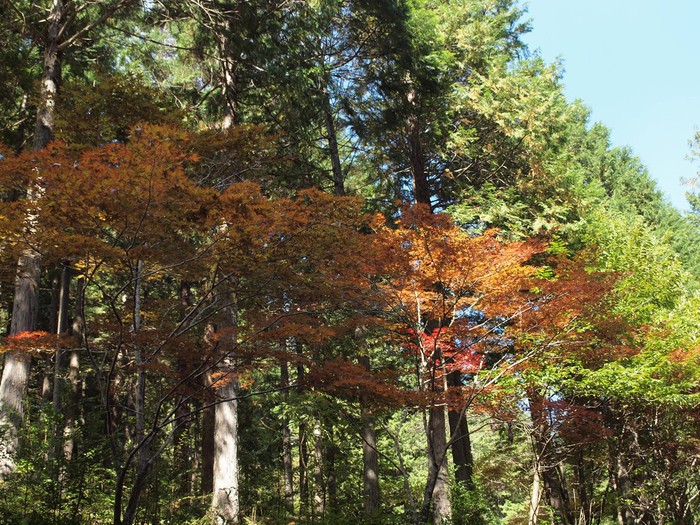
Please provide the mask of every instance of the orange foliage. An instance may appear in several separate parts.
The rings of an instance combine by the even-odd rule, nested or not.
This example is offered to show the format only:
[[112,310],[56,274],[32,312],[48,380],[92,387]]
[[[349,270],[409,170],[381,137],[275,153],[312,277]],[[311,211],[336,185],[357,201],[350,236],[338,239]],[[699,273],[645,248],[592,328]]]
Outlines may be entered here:
[[[28,222],[32,227],[31,245],[41,251],[46,262],[71,261],[79,265],[90,286],[102,270],[119,283],[115,288],[128,299],[111,298],[112,309],[92,323],[104,333],[100,344],[141,349],[152,374],[188,377],[186,371],[234,354],[240,366],[283,359],[310,367],[305,384],[336,395],[381,404],[464,403],[469,396],[468,388],[441,394],[445,374],[455,371],[472,376],[497,365],[500,355],[525,351],[545,341],[558,343],[547,348],[568,355],[574,352],[591,363],[601,363],[623,353],[633,353],[632,344],[618,341],[616,321],[601,314],[600,306],[613,277],[587,273],[581,261],[546,260],[556,270],[556,280],[535,279],[539,268],[532,260],[545,261],[546,242],[540,239],[504,244],[493,230],[473,237],[444,214],[433,214],[425,205],[406,206],[395,223],[365,212],[360,198],[333,196],[315,189],[302,190],[296,196],[272,199],[256,184],[225,179],[226,170],[215,171],[217,189],[196,184],[190,176],[201,157],[191,152],[198,147],[209,160],[235,157],[221,137],[207,144],[179,130],[163,126],[135,127],[127,144],[110,143],[80,152],[56,142],[41,152],[32,151],[0,161],[0,191],[36,187],[41,195],[6,204],[0,216],[0,251],[7,254],[25,247]],[[341,354],[357,350],[355,337],[358,330],[381,335],[404,351],[410,364],[417,360],[425,394],[401,391],[398,372],[370,373]],[[134,279],[137,266],[145,289],[162,282],[193,281],[198,302],[178,308],[173,297],[147,297],[141,305],[142,330],[132,333]],[[209,344],[201,344],[202,320],[221,317],[234,296],[237,313],[236,327],[223,326]],[[298,353],[280,350],[289,339],[298,343]],[[37,335],[27,347],[44,346]],[[239,153],[254,164],[252,151]],[[568,329],[585,318],[587,326]],[[20,337],[4,346],[25,344]]]
[[61,348],[65,348],[70,346],[74,343],[74,339],[69,336],[60,336],[43,331],[25,331],[14,335],[6,337],[0,346],[0,352],[19,351],[33,353],[52,353]]

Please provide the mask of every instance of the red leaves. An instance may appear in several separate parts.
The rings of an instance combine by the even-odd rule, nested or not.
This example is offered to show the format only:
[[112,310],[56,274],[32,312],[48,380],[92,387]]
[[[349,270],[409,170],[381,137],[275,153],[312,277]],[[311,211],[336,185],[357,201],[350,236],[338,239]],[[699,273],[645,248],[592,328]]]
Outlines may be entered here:
[[390,371],[370,372],[364,367],[354,362],[337,359],[328,362],[312,368],[305,378],[303,385],[335,396],[354,401],[361,401],[365,406],[370,405],[381,408],[420,404],[422,397],[418,393],[400,388],[397,381],[396,373]]
[[31,332],[25,331],[14,335],[6,337],[0,347],[0,352],[19,351],[32,353],[53,352],[60,348],[70,347],[74,342],[73,338],[69,336],[59,336],[43,331],[33,331]]

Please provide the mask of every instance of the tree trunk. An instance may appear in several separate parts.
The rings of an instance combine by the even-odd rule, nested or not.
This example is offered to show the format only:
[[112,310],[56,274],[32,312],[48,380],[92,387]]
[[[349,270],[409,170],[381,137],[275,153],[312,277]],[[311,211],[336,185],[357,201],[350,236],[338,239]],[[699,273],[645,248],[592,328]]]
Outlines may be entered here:
[[[463,413],[455,410],[448,410],[448,415],[452,444],[451,446],[455,472],[455,480],[462,483],[466,489],[470,491],[474,490],[473,475],[473,459],[466,409]],[[454,371],[448,374],[447,379],[448,386],[453,387],[457,387],[461,386],[460,377],[460,372]]]
[[322,430],[320,422],[317,419],[314,431],[314,518],[321,519],[325,513],[326,497],[326,493],[324,484],[323,465],[323,456],[324,442]]
[[[125,514],[124,519],[124,525],[130,525],[135,516],[141,491],[145,488],[146,477],[150,460],[149,446],[150,440],[146,438],[145,427],[145,406],[146,384],[145,360],[141,346],[137,341],[135,348],[136,383],[133,392],[133,406],[135,417],[133,444],[137,448],[136,459],[136,475]],[[138,260],[135,267],[134,282],[133,333],[137,335],[141,330],[142,279],[143,265],[142,260]],[[124,469],[128,468],[125,464]]]
[[[431,205],[431,194],[426,171],[426,164],[425,155],[422,138],[422,124],[418,115],[418,97],[415,88],[410,87],[407,97],[407,101],[410,109],[410,113],[407,123],[407,134],[408,150],[410,166],[412,176],[414,199],[416,203]],[[412,82],[409,77],[408,82]]]
[[[239,475],[238,452],[238,417],[237,384],[234,374],[235,365],[233,355],[233,349],[224,347],[225,354],[219,368],[220,375],[214,385],[217,403],[215,407],[213,484],[212,503],[212,510],[218,524],[237,524],[239,520]],[[230,304],[226,309],[230,317],[230,326],[238,327],[238,307],[235,292],[230,292]],[[234,348],[237,343],[235,334],[230,342]]]
[[619,525],[633,525],[635,522],[635,517],[627,501],[629,499],[632,489],[632,484],[629,477],[630,469],[629,462],[623,450],[623,443],[622,438],[613,457],[613,474],[617,496],[617,517]]
[[285,508],[288,513],[294,513],[293,465],[291,432],[289,424],[289,419],[286,413],[289,395],[287,388],[289,385],[289,369],[287,361],[282,361],[280,365],[280,382],[283,389],[281,394],[285,405],[285,412],[282,419],[282,455],[284,486],[284,496]]
[[[299,486],[300,514],[303,516],[307,515],[309,508],[309,503],[308,460],[309,456],[308,449],[308,434],[305,422],[299,422],[299,440],[298,444],[299,456]],[[303,364],[297,364],[297,382],[300,386],[303,381],[305,372]],[[297,344],[297,354],[302,352]]]
[[445,413],[444,407],[439,406],[429,408],[428,435],[428,480],[426,484],[423,501],[422,516],[423,523],[427,523],[429,518],[431,503],[433,508],[433,525],[439,525],[450,522],[452,513],[449,495],[449,478],[447,458],[447,447]]
[[336,461],[336,456],[338,449],[335,443],[333,426],[328,426],[328,438],[326,442],[325,455],[326,486],[327,498],[326,511],[332,514],[337,510],[337,482],[335,465]]
[[[213,490],[213,476],[215,449],[214,431],[215,425],[215,410],[214,406],[207,406],[202,411],[202,428],[201,451],[201,466],[202,470],[201,483],[201,493],[204,495],[212,494]],[[207,391],[212,388],[212,381],[211,372],[207,371],[203,376],[204,387]],[[207,405],[214,399],[205,399]]]
[[587,487],[587,482],[585,458],[583,447],[579,446],[576,456],[576,462],[574,466],[574,471],[576,482],[576,492],[578,496],[580,508],[578,525],[592,525],[592,519],[591,506],[589,494]]
[[363,415],[365,419],[365,423],[362,429],[363,467],[363,471],[364,489],[363,494],[364,498],[363,502],[364,513],[369,516],[378,512],[380,503],[378,473],[378,457],[376,439],[376,434],[373,421],[369,416],[366,410],[363,410]]
[[238,99],[237,64],[236,60],[232,55],[229,42],[229,35],[232,31],[230,20],[220,20],[217,25],[219,30],[216,36],[218,38],[219,56],[218,58],[220,71],[219,71],[222,96],[222,112],[221,129],[228,130],[238,123]]
[[322,81],[324,85],[321,87],[322,97],[322,102],[326,132],[331,163],[334,187],[334,195],[341,196],[345,195],[344,175],[343,174],[337,137],[337,133],[333,111],[328,87],[330,82],[329,74],[327,71]]
[[528,525],[537,525],[538,521],[541,497],[541,479],[539,471],[539,466],[536,461],[533,468],[533,479],[529,510]]
[[[57,311],[57,320],[55,330],[56,335],[60,336],[69,332],[69,317],[68,315],[70,294],[71,276],[71,269],[66,263],[61,270],[58,292]],[[62,413],[62,402],[61,395],[62,391],[63,357],[63,351],[57,348],[54,363],[53,402],[54,410],[56,414]]]
[[[69,333],[69,319],[68,315],[70,294],[71,276],[71,268],[64,262],[60,273],[57,302],[57,311],[55,331],[57,337]],[[64,351],[57,346],[54,358],[54,367],[52,401],[54,413],[56,417],[64,415],[62,394],[64,382],[63,375],[65,363],[64,355]],[[64,436],[63,416],[60,421],[53,425],[52,438],[54,442],[53,451],[54,457],[58,458],[63,454]]]
[[[77,429],[77,423],[79,415],[79,406],[81,393],[79,376],[80,370],[80,353],[74,349],[70,354],[69,363],[69,373],[70,393],[66,407],[66,418],[64,428],[64,457],[68,463],[71,461],[75,453],[76,447],[76,442],[75,437]],[[85,328],[84,309],[84,285],[85,281],[82,277],[77,280],[76,295],[76,305],[75,314],[72,327],[72,334],[76,344],[80,348],[84,347]]]
[[531,417],[533,424],[533,444],[540,477],[543,483],[550,505],[563,525],[570,525],[574,522],[569,499],[568,491],[562,479],[558,461],[554,450],[552,450],[553,442],[551,438],[552,429],[550,427],[544,407],[544,398],[532,388],[528,393]]
[[220,385],[216,389],[218,403],[215,408],[214,455],[213,482],[213,497],[212,508],[219,524],[237,524],[239,519],[238,454],[238,441],[237,392],[236,381],[230,376],[220,378]]
[[[31,357],[25,352],[16,350],[6,353],[0,386],[0,428],[5,431],[0,443],[0,480],[6,479],[16,469],[15,456],[19,442],[19,431],[24,415],[23,401],[29,376]],[[40,272],[38,255],[29,249],[19,260],[16,282],[10,331],[10,336],[36,329]]]
[[[363,426],[361,434],[362,438],[363,462],[363,483],[364,487],[363,496],[363,506],[365,515],[372,515],[378,512],[380,503],[378,471],[378,456],[376,440],[376,432],[374,426],[374,421],[369,411],[366,406],[362,406],[361,410],[362,414]],[[360,364],[367,370],[371,370],[370,358],[366,356],[359,357]]]
[[[42,406],[47,406],[53,400],[59,385],[60,361],[60,351],[57,345],[53,358],[48,353],[44,357],[44,365],[43,378],[41,392]],[[48,317],[48,333],[55,335],[60,334],[57,329],[58,321],[59,299],[61,284],[61,272],[57,269],[51,272],[51,294]],[[56,407],[54,403],[54,410],[55,414],[59,413],[60,407]],[[39,319],[36,325],[40,326],[43,323]]]
[[[149,459],[148,442],[144,442],[145,436],[145,407],[146,381],[145,360],[141,346],[137,343],[135,349],[136,381],[134,393],[135,431],[135,437],[134,441],[137,446],[142,445],[139,450],[137,463],[139,471],[143,470]],[[141,328],[142,277],[143,267],[142,260],[138,260],[135,268],[134,285],[134,297],[133,330],[134,334],[140,333]]]
[[39,150],[43,149],[53,140],[54,132],[55,103],[61,79],[61,58],[59,48],[59,41],[64,14],[64,2],[60,0],[53,0],[47,21],[48,25],[48,30],[45,49],[44,48],[42,77],[40,83],[40,94],[34,138],[34,149]]

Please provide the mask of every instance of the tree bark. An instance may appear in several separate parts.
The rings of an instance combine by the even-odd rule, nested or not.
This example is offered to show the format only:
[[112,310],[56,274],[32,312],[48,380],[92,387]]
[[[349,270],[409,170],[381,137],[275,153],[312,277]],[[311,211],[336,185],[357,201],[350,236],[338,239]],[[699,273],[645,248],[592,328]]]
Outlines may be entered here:
[[[378,512],[380,503],[378,468],[378,456],[376,438],[376,432],[374,426],[374,421],[369,410],[363,405],[361,408],[363,422],[363,426],[361,434],[362,438],[363,462],[363,507],[365,515],[372,515]],[[370,358],[366,356],[359,357],[360,364],[367,370],[371,370]]]
[[369,416],[365,409],[363,414],[366,420],[362,430],[363,468],[363,482],[364,480],[363,503],[364,513],[369,516],[374,514],[379,511],[380,502],[378,468],[378,458],[376,438],[376,433],[373,420]]
[[[73,350],[70,355],[69,362],[69,373],[68,377],[70,385],[70,393],[66,407],[66,418],[64,428],[64,457],[69,463],[74,456],[76,449],[76,439],[77,423],[79,416],[79,407],[81,394],[79,374],[80,374],[80,355],[79,351]],[[85,330],[84,307],[84,291],[85,281],[82,277],[77,280],[75,308],[75,314],[72,326],[72,334],[76,344],[80,348],[84,347]]]
[[326,511],[332,514],[337,510],[337,482],[335,465],[336,461],[337,447],[335,443],[333,427],[329,423],[328,430],[328,437],[324,451],[325,453],[325,460],[324,462],[326,478],[326,488],[327,496]]
[[322,430],[320,422],[317,419],[314,431],[314,516],[317,520],[322,518],[326,509],[326,493],[324,483],[323,466],[324,450],[324,442]]
[[439,406],[429,408],[428,435],[428,479],[424,493],[422,513],[423,523],[427,523],[429,518],[431,503],[433,508],[433,525],[439,525],[450,522],[452,515],[452,511],[449,496],[449,479],[447,459],[447,447],[445,413],[444,407]]
[[[202,411],[202,428],[201,451],[201,466],[202,470],[201,479],[201,493],[204,495],[212,494],[213,490],[213,478],[215,447],[214,431],[215,425],[215,408],[212,406],[206,406]],[[211,372],[206,372],[203,376],[204,387],[208,390],[212,388],[212,383]],[[208,404],[211,400],[208,399],[204,402]]]
[[[223,357],[219,371],[220,375],[214,386],[217,403],[215,407],[214,450],[212,510],[218,524],[234,525],[239,523],[239,475],[238,452],[238,417],[237,384],[234,374],[235,367],[232,349],[224,347],[223,351],[227,354]],[[230,326],[238,327],[238,307],[235,292],[230,292],[230,304],[226,309],[230,317]],[[234,348],[237,343],[235,334],[230,342]]]
[[[222,112],[221,129],[226,130],[230,129],[238,123],[238,98],[237,61],[232,55],[232,50],[230,49],[229,34],[233,31],[230,21],[226,18],[217,23],[218,34],[216,36],[218,40],[219,66],[220,83],[223,102],[222,107]],[[228,15],[224,14],[222,16],[226,17]]]
[[223,524],[237,524],[239,517],[238,454],[238,441],[237,392],[236,383],[232,376],[221,378],[220,385],[216,389],[218,403],[215,408],[215,424],[214,439],[215,447],[213,475],[213,496],[212,507],[218,523]]
[[[289,419],[285,412],[282,419],[282,455],[284,486],[284,496],[285,508],[288,513],[293,513],[294,509],[293,465],[291,431],[289,424]],[[289,367],[287,361],[282,361],[280,365],[280,381],[282,389],[282,396],[285,406],[288,402],[289,394],[287,388],[289,385]]]
[[587,489],[587,482],[585,456],[583,446],[579,446],[576,455],[576,462],[574,466],[574,471],[576,483],[576,491],[578,497],[580,508],[578,523],[577,525],[590,525],[593,523],[592,518],[591,507],[589,493]]
[[[309,498],[308,463],[309,459],[308,446],[308,434],[305,422],[299,422],[299,442],[298,446],[299,454],[299,487],[300,513],[302,516],[307,514],[309,509]],[[303,364],[297,364],[297,382],[300,386],[303,381],[305,372]],[[301,353],[299,346],[297,346],[297,353]]]
[[[64,351],[57,345],[54,360],[54,367],[52,400],[54,415],[62,417],[52,425],[53,453],[55,458],[62,457],[64,446],[64,420],[63,399],[64,381],[63,377],[65,364]],[[55,332],[57,336],[66,335],[69,331],[69,316],[68,316],[71,280],[71,268],[65,262],[62,266],[59,278]]]
[[337,131],[328,86],[330,82],[329,73],[325,74],[323,80],[323,86],[321,87],[322,95],[322,102],[324,117],[324,121],[331,163],[334,187],[333,193],[338,196],[345,196],[344,176],[341,163],[337,137]]
[[44,51],[42,77],[40,83],[40,99],[34,135],[34,149],[39,150],[43,149],[53,140],[54,131],[55,104],[61,79],[61,54],[59,50],[60,39],[65,6],[63,0],[52,0],[51,7],[48,18],[48,31]]
[[528,525],[537,525],[538,521],[541,497],[541,481],[539,465],[535,462],[533,469],[533,481],[532,485],[528,518]]
[[[612,456],[613,464],[613,475],[617,496],[617,518],[619,525],[633,525],[635,522],[635,517],[628,503],[626,503],[630,496],[632,489],[632,484],[629,475],[631,469],[627,457],[623,450],[623,441],[621,438],[617,448]],[[623,438],[625,433],[623,428]]]
[[[24,414],[23,402],[29,375],[31,356],[25,352],[16,350],[6,353],[0,386],[0,429],[4,429],[4,434],[0,442],[0,480],[6,479],[16,469],[15,456],[19,442],[19,432]],[[16,279],[10,337],[23,332],[30,332],[36,330],[40,271],[38,255],[29,250],[20,257]]]
[[[135,444],[140,447],[137,456],[137,478],[144,475],[144,481],[150,459],[150,439],[146,439],[145,432],[146,425],[145,418],[146,384],[146,376],[144,350],[138,342],[135,347],[136,383],[134,392],[135,430]],[[133,330],[134,334],[141,332],[141,319],[143,262],[139,259],[136,264],[134,279],[134,297]]]
[[[455,480],[462,483],[467,490],[474,491],[473,472],[473,459],[470,436],[466,411],[462,412],[454,410],[448,410],[448,417],[452,443],[451,447],[455,473]],[[453,387],[458,387],[461,385],[460,380],[460,372],[454,371],[448,374],[447,379],[448,386]]]
[[[69,308],[71,277],[71,269],[67,264],[63,264],[61,271],[58,292],[56,335],[60,336],[69,332]],[[63,365],[63,351],[57,348],[54,363],[53,402],[54,410],[56,414],[62,413],[62,401],[61,397],[63,380],[62,381]]]

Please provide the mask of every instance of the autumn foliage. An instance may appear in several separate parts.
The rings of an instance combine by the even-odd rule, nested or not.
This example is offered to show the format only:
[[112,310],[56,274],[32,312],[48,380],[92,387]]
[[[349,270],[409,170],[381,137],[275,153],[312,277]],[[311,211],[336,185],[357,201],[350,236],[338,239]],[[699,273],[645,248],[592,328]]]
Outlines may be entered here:
[[[91,312],[82,334],[22,333],[4,340],[2,350],[57,355],[77,345],[86,349],[99,387],[113,451],[126,443],[130,462],[144,444],[167,438],[170,427],[189,421],[207,407],[226,401],[216,393],[231,384],[253,397],[262,379],[282,367],[296,367],[296,383],[283,383],[280,391],[326,403],[331,399],[361,408],[364,417],[378,417],[396,410],[448,410],[452,415],[479,414],[513,425],[523,418],[519,405],[527,400],[538,462],[557,457],[560,447],[597,446],[614,431],[600,399],[577,389],[576,379],[638,354],[633,329],[611,310],[610,294],[619,275],[591,271],[593,256],[555,254],[545,236],[507,243],[496,229],[480,233],[422,205],[407,205],[390,217],[366,211],[364,200],[307,189],[281,196],[252,181],[207,184],[209,164],[201,159],[217,147],[181,130],[165,126],[138,125],[126,141],[79,149],[55,142],[45,149],[6,157],[0,163],[0,187],[10,198],[0,216],[2,256],[10,261],[29,245],[40,253],[45,266],[66,265],[82,283],[81,307]],[[119,426],[136,380],[148,380],[148,432],[136,440]],[[694,359],[695,353],[674,353],[673,363]]]

